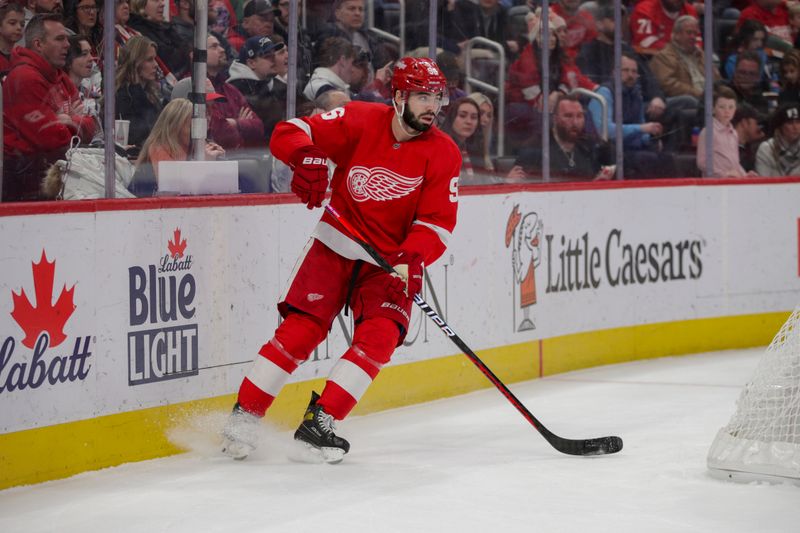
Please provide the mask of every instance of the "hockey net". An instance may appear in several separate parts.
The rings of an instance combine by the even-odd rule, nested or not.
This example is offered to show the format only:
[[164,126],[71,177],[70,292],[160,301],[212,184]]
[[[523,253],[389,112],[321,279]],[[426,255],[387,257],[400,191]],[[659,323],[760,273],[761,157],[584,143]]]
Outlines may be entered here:
[[727,426],[719,431],[709,451],[707,461],[710,472],[716,476],[739,481],[763,480],[800,482],[800,307],[798,305],[774,338],[759,362],[753,377],[745,386],[737,402],[737,409]]

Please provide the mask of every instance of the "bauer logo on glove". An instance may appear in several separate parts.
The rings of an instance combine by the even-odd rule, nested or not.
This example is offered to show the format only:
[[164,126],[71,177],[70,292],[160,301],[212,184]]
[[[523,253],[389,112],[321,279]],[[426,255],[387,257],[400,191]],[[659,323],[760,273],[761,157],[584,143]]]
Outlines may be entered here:
[[290,166],[293,168],[294,172],[291,184],[291,189],[309,209],[321,206],[328,188],[329,180],[329,171],[327,165],[327,156],[321,149],[313,145],[308,145],[297,149],[289,159]]

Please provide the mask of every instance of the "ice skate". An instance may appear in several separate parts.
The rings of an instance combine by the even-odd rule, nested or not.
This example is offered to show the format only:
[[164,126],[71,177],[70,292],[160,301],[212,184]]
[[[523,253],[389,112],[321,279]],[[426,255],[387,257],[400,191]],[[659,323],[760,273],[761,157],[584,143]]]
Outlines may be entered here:
[[349,450],[349,442],[335,434],[335,423],[332,415],[326,413],[322,407],[316,404],[320,397],[316,392],[312,392],[311,400],[301,423],[294,435],[296,448],[290,459],[305,462],[324,462],[334,464],[341,462],[344,456]]
[[236,402],[222,432],[224,440],[222,447],[222,453],[236,460],[243,460],[255,449],[258,439],[257,429],[260,418],[246,411]]

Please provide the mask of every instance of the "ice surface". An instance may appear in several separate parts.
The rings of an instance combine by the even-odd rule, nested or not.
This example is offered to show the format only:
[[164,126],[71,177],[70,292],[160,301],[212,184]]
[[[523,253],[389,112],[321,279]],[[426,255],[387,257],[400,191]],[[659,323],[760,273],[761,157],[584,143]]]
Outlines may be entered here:
[[584,370],[511,386],[516,395],[552,432],[575,439],[617,434],[625,440],[625,450],[615,455],[585,458],[562,455],[553,450],[495,388],[452,399],[350,419],[340,424],[340,433],[352,442],[351,452],[340,465],[302,465],[285,458],[292,434],[263,427],[261,448],[246,461],[233,461],[217,454],[215,431],[221,427],[226,413],[201,416],[171,436],[193,450],[189,454],[123,466],[38,485],[0,491],[0,531],[5,532],[303,532],[603,532],[800,532],[800,488],[791,485],[737,484],[712,479],[704,462],[715,432],[729,420],[742,385],[750,377],[762,350],[757,349],[653,360]]

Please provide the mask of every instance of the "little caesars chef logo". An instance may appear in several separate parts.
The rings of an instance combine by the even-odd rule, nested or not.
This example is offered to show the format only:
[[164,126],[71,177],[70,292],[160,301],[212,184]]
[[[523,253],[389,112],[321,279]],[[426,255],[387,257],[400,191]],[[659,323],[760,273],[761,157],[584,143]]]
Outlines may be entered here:
[[195,316],[196,281],[191,272],[193,257],[186,253],[187,240],[182,237],[180,229],[175,229],[172,239],[167,244],[168,253],[161,257],[158,265],[152,264],[146,267],[134,266],[129,268],[129,314],[130,326],[137,329],[128,333],[129,385],[137,385],[196,375],[198,374],[198,327],[196,323],[189,323]]

